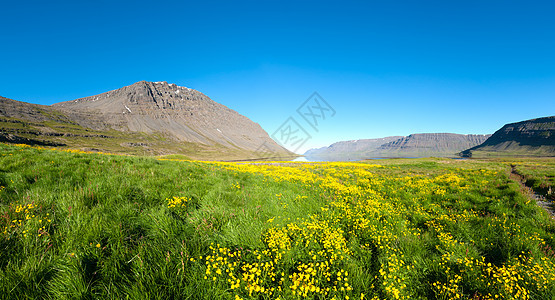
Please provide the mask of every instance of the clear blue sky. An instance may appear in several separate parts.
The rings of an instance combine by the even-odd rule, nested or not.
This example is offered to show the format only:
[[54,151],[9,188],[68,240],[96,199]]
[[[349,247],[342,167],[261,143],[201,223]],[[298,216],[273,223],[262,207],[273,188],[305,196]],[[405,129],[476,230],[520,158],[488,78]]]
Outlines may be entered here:
[[316,90],[336,111],[335,116],[320,123],[318,133],[302,122],[313,138],[302,149],[327,145],[335,141],[429,132],[492,133],[506,123],[555,114],[555,4],[551,1],[261,1],[109,1],[103,0],[55,1],[3,1],[2,6],[2,25],[0,29],[0,95],[17,100],[47,105],[112,90],[141,80],[170,82],[196,89],[257,122],[271,135],[289,116],[297,117],[295,110]]

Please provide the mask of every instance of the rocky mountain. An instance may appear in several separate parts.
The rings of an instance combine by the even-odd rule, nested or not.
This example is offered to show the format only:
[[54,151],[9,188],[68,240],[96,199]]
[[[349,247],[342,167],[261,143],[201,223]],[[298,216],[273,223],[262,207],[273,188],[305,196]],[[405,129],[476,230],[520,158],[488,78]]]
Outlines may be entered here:
[[13,138],[24,138],[51,143],[65,144],[69,146],[102,151],[150,154],[167,154],[178,153],[197,158],[255,158],[257,150],[263,147],[264,151],[284,155],[292,154],[274,142],[260,126],[246,117],[227,107],[212,100],[201,92],[165,82],[150,82],[142,81],[122,88],[97,95],[46,106],[31,104],[0,97],[0,132]]
[[371,139],[364,139],[345,141],[337,142],[329,146],[316,149],[311,149],[304,153],[307,158],[315,160],[358,160],[370,157],[372,152],[382,145],[402,138],[402,136],[392,136],[390,137]]
[[511,155],[540,156],[555,156],[555,116],[533,119],[515,123],[507,124],[497,131],[488,139],[484,143],[468,149],[460,153],[461,156],[466,157],[498,156]]
[[442,133],[423,133],[421,134],[414,134],[404,137],[389,137],[381,139],[361,140],[362,143],[355,141],[338,142],[328,147],[317,149],[312,149],[306,152],[305,156],[311,159],[336,160],[342,160],[346,157],[352,159],[376,158],[381,157],[419,157],[436,156],[447,157],[454,156],[463,149],[481,144],[491,135],[485,135]]

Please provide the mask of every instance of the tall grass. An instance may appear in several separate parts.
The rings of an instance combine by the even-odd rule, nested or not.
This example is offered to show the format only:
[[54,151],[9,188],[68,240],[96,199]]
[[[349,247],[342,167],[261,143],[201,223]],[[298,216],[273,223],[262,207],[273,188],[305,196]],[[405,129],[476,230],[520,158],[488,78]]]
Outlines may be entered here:
[[[231,164],[157,160],[153,158],[73,153],[0,145],[0,278],[0,298],[10,299],[123,299],[306,299],[416,298],[427,299],[516,297],[518,288],[526,290],[527,298],[548,299],[555,295],[555,261],[551,249],[554,245],[554,224],[542,210],[519,192],[518,185],[508,179],[506,164],[494,162],[441,160],[437,159],[380,161],[381,166],[366,164]],[[522,279],[498,274],[518,265]],[[168,205],[175,196],[180,198],[176,205]],[[237,263],[235,268],[217,262]],[[515,284],[498,283],[498,277]]]

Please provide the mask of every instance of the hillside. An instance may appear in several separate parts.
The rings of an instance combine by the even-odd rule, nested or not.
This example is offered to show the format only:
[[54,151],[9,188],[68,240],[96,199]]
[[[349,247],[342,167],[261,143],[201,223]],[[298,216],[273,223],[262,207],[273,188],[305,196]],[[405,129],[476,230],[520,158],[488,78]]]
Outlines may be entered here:
[[0,97],[0,140],[11,142],[21,141],[32,144],[52,144],[88,150],[120,153],[157,155],[170,154],[183,154],[191,158],[209,159],[255,158],[257,149],[263,145],[266,151],[273,151],[281,155],[291,155],[288,151],[276,144],[260,126],[246,117],[227,107],[214,101],[199,91],[163,82],[151,82],[141,81],[129,86],[97,95],[60,103],[49,106],[31,104]]
[[507,124],[497,131],[488,139],[484,143],[461,152],[460,155],[464,157],[510,156],[514,155],[533,156],[555,156],[555,116],[534,119],[513,123]]
[[308,150],[304,155],[310,159],[335,160],[343,160],[348,159],[352,160],[369,158],[386,157],[407,157],[454,156],[463,149],[481,144],[491,135],[478,135],[468,134],[468,135],[448,133],[423,133],[421,134],[412,134],[406,137],[399,136],[395,136],[378,139],[372,139],[353,141],[338,142],[326,147]]

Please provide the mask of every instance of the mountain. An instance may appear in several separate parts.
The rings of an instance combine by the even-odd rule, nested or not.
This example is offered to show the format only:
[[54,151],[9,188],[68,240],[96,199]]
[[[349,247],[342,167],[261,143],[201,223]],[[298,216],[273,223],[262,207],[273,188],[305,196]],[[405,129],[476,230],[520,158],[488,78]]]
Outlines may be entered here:
[[484,143],[460,152],[460,156],[467,157],[503,156],[510,155],[538,156],[555,156],[555,116],[551,116],[507,124],[497,131],[488,139]]
[[358,159],[384,157],[415,157],[438,156],[447,157],[454,156],[463,149],[481,144],[491,135],[485,135],[442,133],[422,133],[420,134],[414,134],[404,137],[389,137],[381,139],[377,139],[353,141],[348,141],[335,143],[328,147],[308,150],[304,155],[310,159],[337,160],[342,160],[346,157],[350,159]]
[[371,156],[372,151],[374,151],[383,144],[400,139],[403,136],[390,136],[390,137],[371,139],[364,139],[345,141],[337,142],[329,146],[316,149],[311,149],[305,152],[304,154],[307,158],[317,160],[360,160]]
[[88,150],[137,154],[182,154],[195,158],[218,159],[243,158],[256,158],[258,149],[262,148],[267,152],[272,152],[278,155],[291,155],[291,153],[274,142],[260,125],[224,105],[215,102],[201,92],[165,82],[152,82],[142,81],[122,88],[97,95],[46,106],[26,103],[0,97],[0,131],[4,139],[26,139],[43,143],[52,143]]
[[419,134],[412,134],[392,142],[381,145],[374,153],[390,157],[413,157],[436,156],[454,156],[463,149],[481,144],[491,135],[462,134],[446,133],[423,133]]

